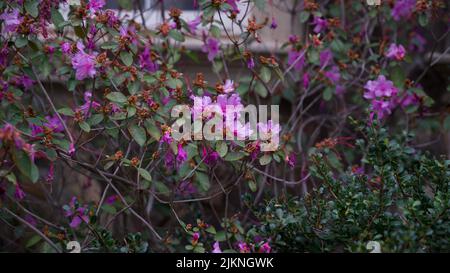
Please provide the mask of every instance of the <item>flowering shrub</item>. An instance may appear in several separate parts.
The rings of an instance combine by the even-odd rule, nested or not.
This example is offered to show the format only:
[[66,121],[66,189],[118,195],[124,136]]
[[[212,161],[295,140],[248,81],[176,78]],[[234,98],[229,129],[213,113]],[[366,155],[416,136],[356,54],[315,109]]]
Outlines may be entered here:
[[[199,0],[192,3],[197,15],[193,18],[185,17],[182,9],[165,6],[162,0],[145,11],[136,1],[119,1],[119,9],[109,9],[109,0],[8,0],[0,2],[0,219],[7,224],[0,227],[1,251],[22,251],[63,252],[69,241],[79,241],[82,251],[139,252],[214,252],[364,251],[368,240],[378,240],[387,251],[449,251],[449,168],[443,154],[449,154],[448,137],[450,118],[444,108],[448,83],[449,22],[448,8],[443,1],[413,0],[382,1],[381,6],[370,6],[364,1],[321,1]],[[185,104],[194,121],[222,121],[221,126],[211,126],[220,139],[196,138],[196,129],[185,138],[177,138],[175,127],[179,119],[173,116],[173,108]],[[280,105],[280,117],[274,112],[254,125],[229,114],[229,105],[240,111],[249,105]],[[291,29],[279,44],[270,38],[281,29]],[[162,18],[154,25],[150,23],[148,14],[157,9]],[[273,12],[292,15],[291,25]]]

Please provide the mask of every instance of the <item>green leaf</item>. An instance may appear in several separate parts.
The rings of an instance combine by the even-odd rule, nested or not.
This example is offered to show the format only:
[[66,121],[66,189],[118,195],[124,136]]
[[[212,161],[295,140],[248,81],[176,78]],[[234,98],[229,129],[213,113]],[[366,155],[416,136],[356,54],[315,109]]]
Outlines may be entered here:
[[142,177],[146,180],[148,181],[152,181],[152,178],[149,172],[146,170],[142,168],[138,168],[138,171],[141,177]]
[[90,132],[91,129],[89,124],[87,122],[83,121],[79,123],[80,128],[85,132],[88,132],[86,133]]
[[74,111],[71,109],[67,107],[65,107],[60,109],[59,108],[58,113],[59,113],[66,116],[70,116],[73,117],[74,115]]
[[120,57],[123,63],[127,66],[131,66],[133,62],[133,57],[131,53],[129,52],[123,51],[120,53]]
[[42,238],[38,235],[34,235],[34,236],[30,238],[26,244],[25,248],[29,248],[35,245],[40,242]]
[[265,165],[269,164],[271,162],[272,158],[270,154],[266,154],[262,156],[259,160],[260,165],[264,166]]
[[34,183],[38,181],[39,175],[39,171],[37,167],[31,160],[28,154],[23,151],[19,150],[14,151],[14,161],[18,168],[20,172]]
[[135,124],[134,124],[129,127],[129,131],[131,135],[138,145],[143,146],[144,146],[145,143],[147,139],[146,137],[146,133],[145,129]]
[[255,84],[255,92],[263,98],[266,98],[268,96],[268,92],[265,86],[259,81]]
[[271,77],[271,71],[268,67],[264,66],[263,66],[260,71],[260,76],[262,80],[266,83],[270,81]]
[[210,184],[208,175],[202,172],[196,172],[196,179],[198,183],[199,189],[204,192],[205,192],[210,188]]
[[330,101],[333,95],[333,89],[329,87],[325,89],[323,93],[323,99],[326,101]]
[[51,18],[54,25],[58,28],[59,28],[64,25],[65,21],[63,17],[59,11],[57,9],[53,8],[51,10]]
[[222,142],[218,142],[216,146],[216,150],[219,155],[221,158],[225,157],[226,153],[227,155],[228,149],[228,145],[224,142],[220,141]]
[[299,18],[301,23],[303,23],[307,22],[310,16],[310,13],[306,11],[302,11],[301,13],[300,11],[300,15]]
[[88,123],[90,126],[94,126],[98,124],[103,121],[104,116],[102,115],[104,114],[95,114],[93,115],[88,119]]
[[224,159],[226,160],[224,161],[236,161],[242,159],[244,156],[244,154],[239,152],[231,152],[227,154]]
[[15,40],[15,45],[17,48],[21,48],[27,45],[28,43],[28,39],[25,37],[21,37],[23,36],[19,37]]
[[444,121],[444,129],[448,131],[450,131],[450,115],[446,117]]
[[105,97],[108,99],[113,102],[122,103],[128,102],[127,101],[127,97],[121,93],[119,92],[111,92]]
[[174,30],[170,30],[169,32],[169,36],[175,40],[179,42],[183,42],[185,41],[185,37],[184,36],[180,31]]
[[26,1],[24,5],[25,7],[26,12],[28,12],[32,17],[36,18],[39,14],[38,5],[39,5],[39,1],[35,0],[31,1]]

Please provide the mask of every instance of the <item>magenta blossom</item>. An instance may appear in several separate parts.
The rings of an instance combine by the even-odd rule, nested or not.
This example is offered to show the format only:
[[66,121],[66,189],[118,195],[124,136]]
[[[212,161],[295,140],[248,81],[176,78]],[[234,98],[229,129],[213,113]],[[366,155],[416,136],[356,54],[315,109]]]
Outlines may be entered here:
[[218,55],[220,48],[220,41],[214,38],[210,37],[208,38],[207,38],[203,47],[202,46],[202,50],[204,53],[208,53],[208,59],[209,61],[213,61],[216,56]]
[[261,253],[271,253],[271,248],[268,242],[266,242],[260,246],[259,251]]
[[64,211],[64,215],[70,219],[70,227],[76,229],[80,226],[81,223],[89,223],[89,211],[86,205],[81,207],[76,197],[72,197],[72,198],[68,205],[63,206]]
[[5,10],[0,16],[0,20],[4,20],[4,30],[9,33],[10,32],[15,32],[20,24],[21,24],[22,20],[17,9],[13,9],[11,10]]
[[272,19],[270,27],[272,29],[276,29],[278,25],[275,17],[272,17]]
[[250,253],[251,251],[251,250],[247,243],[243,242],[239,242],[238,244],[239,252],[242,253]]
[[416,4],[416,0],[397,0],[391,12],[391,14],[395,21],[399,21],[403,18],[409,18],[414,10]]
[[222,253],[222,251],[220,247],[220,243],[217,241],[213,244],[213,248],[212,253]]
[[386,57],[400,61],[404,59],[406,52],[405,48],[401,45],[391,44],[386,54]]
[[234,82],[232,80],[228,79],[227,79],[224,84],[223,89],[224,93],[230,93],[234,91],[235,90],[234,86]]
[[102,9],[105,4],[105,0],[89,0],[89,1],[87,5],[87,9],[92,13],[94,13]]
[[19,201],[23,200],[25,197],[25,192],[23,191],[18,183],[16,183],[15,188],[15,190],[14,197]]
[[304,51],[300,51],[292,50],[288,52],[288,63],[289,67],[293,66],[294,69],[298,71],[302,70],[304,66],[305,60]]
[[76,79],[78,80],[82,80],[86,78],[93,78],[96,74],[95,64],[96,64],[95,56],[84,52],[84,45],[80,42],[77,43],[78,52],[73,56],[72,61],[72,65],[73,67],[76,71]]
[[141,68],[146,70],[149,72],[155,72],[158,70],[159,66],[157,63],[152,60],[151,56],[151,52],[149,48],[150,47],[145,47],[143,52],[139,55],[139,63]]
[[201,19],[200,16],[198,16],[192,20],[187,22],[187,26],[189,30],[190,33],[195,34],[199,24],[201,23]]
[[313,25],[315,26],[313,30],[315,33],[319,33],[327,29],[328,27],[328,21],[325,19],[320,18],[322,17],[315,16],[314,18]]
[[364,94],[364,98],[369,99],[374,99],[384,97],[388,97],[395,96],[398,92],[398,90],[394,85],[392,81],[387,80],[385,76],[381,75],[380,75],[376,81],[368,81],[364,88],[367,90]]
[[180,142],[178,145],[178,152],[176,158],[178,163],[180,164],[187,160],[187,154],[183,148]]

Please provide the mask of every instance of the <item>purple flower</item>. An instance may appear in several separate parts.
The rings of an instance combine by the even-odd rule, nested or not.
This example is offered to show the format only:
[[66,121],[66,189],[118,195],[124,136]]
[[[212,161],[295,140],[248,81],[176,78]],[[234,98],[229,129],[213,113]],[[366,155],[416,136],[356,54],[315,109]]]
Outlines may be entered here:
[[223,89],[224,93],[230,93],[234,91],[235,90],[234,87],[234,82],[232,80],[228,79],[227,79],[224,84]]
[[250,248],[247,243],[243,242],[239,242],[238,244],[239,252],[242,253],[250,253]]
[[315,16],[314,18],[313,25],[315,26],[313,30],[315,33],[319,33],[328,28],[328,21],[325,19],[320,18],[322,17]]
[[382,119],[386,116],[391,114],[392,110],[397,104],[396,102],[398,90],[394,85],[392,81],[387,80],[384,75],[380,75],[376,81],[369,81],[365,86],[366,91],[363,98],[372,100],[371,103],[371,109],[372,111],[371,116],[372,120],[375,113],[378,119]]
[[321,67],[325,67],[331,63],[333,58],[333,54],[332,54],[331,50],[327,49],[320,53],[320,65]]
[[210,37],[208,38],[207,38],[205,43],[203,47],[202,46],[202,50],[204,53],[208,53],[208,59],[209,61],[213,61],[216,56],[218,55],[220,48],[220,41],[214,38]]
[[304,65],[305,61],[304,51],[300,51],[292,50],[288,52],[288,63],[289,67],[294,65],[294,69],[298,71],[302,70]]
[[60,132],[64,131],[64,129],[63,125],[60,120],[57,116],[46,116],[47,123],[46,121],[43,125],[48,128],[52,130],[54,132]]
[[14,197],[19,201],[23,200],[25,197],[25,192],[23,191],[18,183],[16,183],[15,188]]
[[183,148],[180,142],[178,145],[178,152],[176,158],[177,162],[180,164],[187,160],[187,154]]
[[271,253],[271,248],[268,242],[266,242],[260,246],[259,251],[261,253]]
[[191,245],[195,245],[197,244],[200,237],[200,234],[198,232],[194,232],[196,233],[193,233],[191,243],[193,244]]
[[337,84],[337,83],[340,79],[341,75],[340,74],[339,68],[337,66],[333,66],[331,69],[331,70],[325,72],[324,74],[326,78],[330,80],[332,84]]
[[80,42],[78,42],[77,45],[78,51],[74,56],[72,59],[72,65],[75,70],[76,70],[76,79],[78,80],[82,80],[86,78],[93,78],[96,74],[95,64],[96,64],[95,56],[84,52],[84,45]]
[[5,28],[3,29],[7,32],[14,32],[16,31],[18,26],[21,24],[22,20],[17,9],[11,9],[13,10],[4,11],[0,16],[0,20],[3,20],[4,22]]
[[247,66],[249,69],[253,69],[255,67],[255,63],[253,57],[251,57],[247,59]]
[[80,106],[77,110],[78,110],[82,111],[85,116],[88,116],[90,109],[97,109],[101,107],[100,103],[92,99],[92,92],[90,91],[86,91],[84,94],[84,104]]
[[97,11],[101,10],[105,4],[105,0],[89,0],[88,5],[87,3],[87,8],[91,13],[95,13]]
[[63,214],[71,220],[70,224],[69,224],[71,228],[77,229],[82,222],[89,223],[89,211],[87,207],[88,206],[81,206],[78,202],[76,197],[72,197],[71,200],[68,205],[65,205],[64,208],[65,213]]
[[238,8],[237,2],[241,1],[239,0],[226,0],[227,3],[232,7],[233,11],[233,12],[238,13],[240,12]]
[[213,248],[212,253],[222,253],[222,251],[220,247],[220,243],[217,241],[213,244]]
[[409,18],[411,15],[414,9],[416,4],[416,0],[397,0],[391,12],[391,14],[395,21],[399,21],[403,18]]
[[68,153],[71,157],[72,156],[74,155],[76,150],[75,147],[74,143],[70,143]]
[[187,23],[188,28],[191,33],[194,34],[195,34],[199,24],[201,23],[201,19],[200,16],[197,16],[196,18],[188,22]]
[[383,97],[388,97],[395,96],[398,92],[398,90],[394,85],[392,81],[387,80],[385,76],[381,75],[380,75],[376,81],[368,81],[364,88],[367,90],[364,94],[364,98],[367,99],[375,99]]
[[309,87],[310,82],[310,78],[308,73],[304,73],[302,79],[303,88],[306,89]]
[[215,164],[218,160],[220,156],[219,155],[217,152],[211,149],[204,146],[202,150],[202,157],[207,165],[211,165]]
[[391,44],[386,54],[386,57],[400,61],[405,57],[406,51],[403,45],[397,45],[393,43],[394,44]]
[[145,47],[143,52],[139,55],[139,63],[141,68],[146,70],[150,72],[155,72],[158,70],[159,66],[155,61],[154,63],[151,57],[151,52],[149,48],[150,47]]
[[278,25],[276,20],[275,17],[272,17],[272,21],[270,27],[272,29],[276,29]]
[[71,44],[68,42],[63,42],[61,45],[61,51],[66,54],[69,54],[71,51]]

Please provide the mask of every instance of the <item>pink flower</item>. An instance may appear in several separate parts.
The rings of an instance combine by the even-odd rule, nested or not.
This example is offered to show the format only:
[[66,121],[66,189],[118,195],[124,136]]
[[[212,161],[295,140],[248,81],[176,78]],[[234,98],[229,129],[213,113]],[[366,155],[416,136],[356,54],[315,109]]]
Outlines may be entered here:
[[224,93],[230,93],[234,91],[235,90],[234,86],[234,82],[232,80],[228,79],[227,79],[224,84],[223,89]]
[[202,50],[204,53],[208,53],[208,59],[209,61],[213,61],[216,56],[218,55],[220,48],[220,41],[214,38],[210,37],[208,38],[207,38],[203,47],[202,46]]
[[19,201],[20,201],[24,199],[26,194],[25,193],[21,188],[19,184],[17,182],[15,186],[15,190],[14,197]]
[[272,29],[276,29],[278,25],[275,17],[272,17],[272,21],[270,27]]
[[72,156],[74,155],[76,150],[75,147],[74,143],[70,143],[68,153],[71,157]]
[[202,150],[202,157],[204,160],[205,164],[210,165],[215,164],[218,160],[220,156],[219,155],[217,152],[211,149],[204,146]]
[[416,0],[397,0],[391,12],[391,14],[395,21],[399,21],[403,18],[409,18],[411,15],[414,9],[416,4]]
[[195,34],[199,24],[201,23],[201,19],[200,16],[197,16],[196,18],[188,22],[187,21],[187,25],[190,33]]
[[394,85],[392,81],[387,80],[385,76],[381,75],[380,75],[376,81],[368,81],[364,88],[367,90],[364,94],[364,98],[369,99],[374,99],[384,97],[390,97],[396,95],[398,92],[398,90]]
[[227,3],[232,7],[233,11],[233,12],[238,13],[240,12],[238,8],[237,2],[241,1],[239,0],[226,0]]
[[339,68],[337,66],[333,66],[331,69],[331,70],[325,72],[324,74],[327,79],[329,79],[332,84],[337,84],[340,79],[341,75],[340,74]]
[[400,61],[405,57],[406,50],[405,49],[402,45],[391,44],[386,54],[386,57]]
[[333,58],[333,54],[332,54],[331,50],[327,49],[320,53],[320,65],[321,67],[325,67],[331,63]]
[[220,247],[220,243],[217,241],[213,244],[213,248],[212,253],[222,253],[222,251]]
[[325,19],[320,18],[322,17],[315,16],[314,18],[313,25],[315,26],[313,30],[315,33],[319,33],[328,28],[328,21]]
[[288,52],[288,63],[289,67],[294,66],[294,69],[298,71],[303,69],[303,68],[305,61],[304,51],[300,51],[292,50]]
[[61,51],[66,54],[70,54],[71,50],[71,44],[68,42],[63,42],[61,45]]
[[78,80],[82,80],[86,78],[93,78],[96,74],[95,64],[96,64],[95,56],[84,52],[84,45],[80,42],[78,42],[77,45],[78,51],[74,56],[72,59],[72,65],[75,70],[76,70],[76,79]]
[[306,89],[309,87],[310,80],[309,75],[308,73],[304,73],[302,79],[303,88]]
[[70,224],[69,224],[71,228],[77,229],[81,223],[89,223],[89,211],[87,207],[88,206],[80,206],[76,197],[72,197],[71,200],[68,205],[63,206],[64,211],[64,215],[70,219]]
[[271,253],[271,248],[268,242],[265,242],[264,244],[260,246],[259,251],[261,253]]
[[200,234],[198,232],[194,232],[196,233],[193,233],[191,243],[193,244],[191,245],[195,245],[197,244],[200,237]]
[[239,252],[242,253],[250,253],[250,248],[247,243],[243,242],[239,242],[238,244]]
[[183,163],[187,158],[187,154],[184,150],[180,142],[178,145],[178,152],[176,158],[178,163]]
[[158,70],[159,66],[157,63],[152,60],[151,56],[151,52],[149,48],[150,47],[145,47],[143,52],[139,55],[139,63],[141,68],[146,70],[150,72],[154,72]]
[[0,20],[4,20],[4,30],[9,33],[10,32],[15,32],[22,21],[22,19],[19,14],[19,10],[15,9],[11,9],[13,10],[5,10],[0,16]]
[[247,66],[249,69],[253,69],[255,67],[255,63],[253,57],[251,57],[247,59]]
[[105,4],[105,0],[89,0],[88,5],[87,3],[87,8],[91,13],[95,13],[97,11],[101,10]]
[[98,102],[92,99],[92,92],[90,91],[86,91],[84,94],[84,104],[80,106],[77,110],[81,110],[86,117],[89,113],[89,110],[94,109],[99,109],[101,106]]

